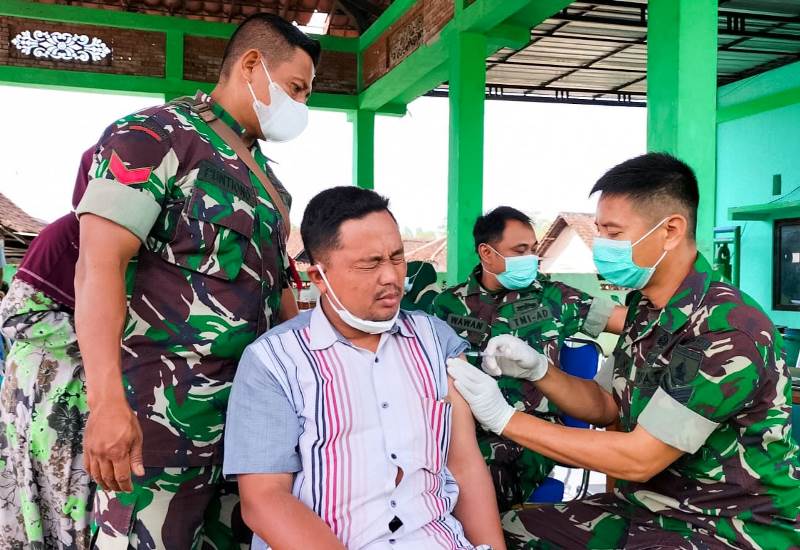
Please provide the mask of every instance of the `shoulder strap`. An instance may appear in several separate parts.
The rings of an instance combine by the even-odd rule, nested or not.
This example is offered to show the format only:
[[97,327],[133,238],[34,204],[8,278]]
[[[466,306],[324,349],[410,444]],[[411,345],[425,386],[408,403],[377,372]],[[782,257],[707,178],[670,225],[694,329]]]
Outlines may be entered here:
[[282,219],[281,227],[284,237],[287,243],[291,225],[288,208],[275,187],[255,160],[243,141],[227,124],[218,118],[204,102],[195,102],[193,108],[210,127],[223,139],[254,174],[269,195],[273,203],[278,210]]

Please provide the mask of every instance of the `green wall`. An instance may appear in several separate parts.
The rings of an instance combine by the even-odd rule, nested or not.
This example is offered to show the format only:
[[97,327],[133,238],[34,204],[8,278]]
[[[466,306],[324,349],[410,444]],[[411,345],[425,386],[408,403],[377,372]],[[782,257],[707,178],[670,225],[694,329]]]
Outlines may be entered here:
[[[790,194],[793,200],[800,200],[800,191],[790,193],[800,186],[800,100],[786,106],[766,105],[766,110],[720,123],[718,127],[717,189],[716,220],[718,226],[738,224],[743,226],[741,276],[741,288],[759,302],[777,324],[800,328],[800,313],[772,310],[773,221],[753,221],[731,222],[728,217],[728,207],[767,203]],[[800,86],[800,62],[748,80],[731,84],[720,89],[719,95],[721,108],[734,101],[749,102],[783,88]],[[782,175],[782,193],[779,197],[772,194],[772,182],[774,173]]]

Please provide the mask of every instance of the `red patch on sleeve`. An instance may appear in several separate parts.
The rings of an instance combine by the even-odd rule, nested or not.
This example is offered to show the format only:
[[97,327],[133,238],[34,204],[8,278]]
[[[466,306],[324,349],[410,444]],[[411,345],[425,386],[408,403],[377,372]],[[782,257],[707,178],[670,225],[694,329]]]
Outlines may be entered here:
[[140,125],[132,125],[128,127],[131,130],[140,131],[144,132],[157,141],[160,142],[162,141],[161,137],[157,133],[151,129]]
[[117,181],[125,185],[139,184],[148,181],[153,169],[152,167],[130,169],[126,167],[115,151],[112,151],[109,166],[109,170]]

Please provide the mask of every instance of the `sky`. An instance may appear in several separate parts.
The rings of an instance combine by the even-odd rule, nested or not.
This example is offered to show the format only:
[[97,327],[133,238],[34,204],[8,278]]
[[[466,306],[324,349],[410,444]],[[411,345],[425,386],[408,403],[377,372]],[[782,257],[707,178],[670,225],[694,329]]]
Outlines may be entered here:
[[[484,211],[505,203],[542,218],[554,218],[559,211],[593,212],[595,202],[586,196],[592,185],[610,166],[646,151],[646,110],[640,108],[487,101],[485,115]],[[7,105],[0,141],[3,160],[0,164],[0,191],[33,216],[49,222],[69,212],[72,188],[82,151],[97,141],[105,127],[121,116],[162,101],[158,96],[130,95],[9,86],[0,86],[0,104]],[[379,116],[376,121],[376,190],[390,198],[392,209],[404,229],[431,231],[443,228],[447,222],[448,99],[423,97],[410,104],[405,117]],[[275,161],[274,171],[293,195],[292,222],[299,225],[304,207],[313,195],[330,186],[352,184],[352,128],[344,113],[311,110],[308,129],[297,140],[283,144],[263,144],[265,153]]]

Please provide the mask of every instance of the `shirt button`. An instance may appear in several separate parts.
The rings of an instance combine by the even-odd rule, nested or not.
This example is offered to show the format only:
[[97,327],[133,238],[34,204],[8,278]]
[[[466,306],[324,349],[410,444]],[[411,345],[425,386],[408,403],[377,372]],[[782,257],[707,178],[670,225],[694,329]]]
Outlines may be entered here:
[[379,363],[379,358],[376,357],[374,361],[375,363]]
[[391,453],[390,457],[394,460],[398,459],[397,458],[397,455],[395,453]]
[[393,545],[396,543],[396,539],[392,538],[393,539],[389,539],[389,543]]
[[396,508],[397,506],[397,502],[394,500],[390,501],[391,508]]
[[387,402],[383,402],[381,405],[381,406],[383,409],[387,409],[389,407],[389,403]]

